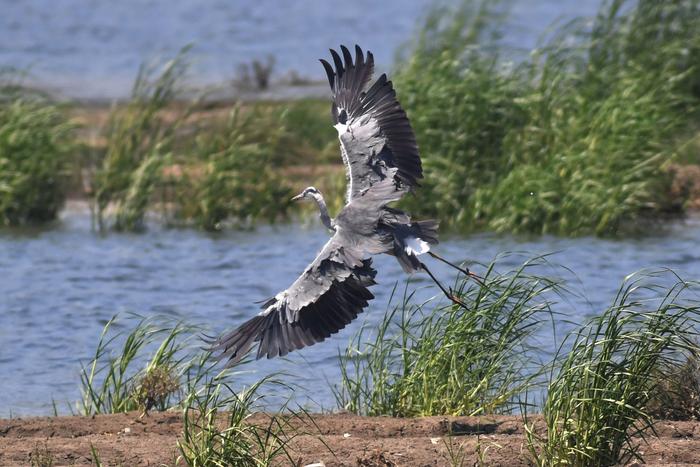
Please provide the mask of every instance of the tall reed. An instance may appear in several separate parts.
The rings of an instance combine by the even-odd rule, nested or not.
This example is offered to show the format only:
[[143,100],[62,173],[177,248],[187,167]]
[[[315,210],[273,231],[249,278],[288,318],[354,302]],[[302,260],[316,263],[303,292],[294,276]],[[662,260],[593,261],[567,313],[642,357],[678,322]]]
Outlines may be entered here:
[[231,112],[225,128],[207,138],[198,138],[197,150],[201,158],[195,163],[203,165],[203,171],[190,166],[191,175],[183,179],[178,188],[178,197],[181,217],[192,218],[197,225],[207,230],[221,230],[227,222],[246,224],[263,217],[271,222],[285,214],[291,195],[288,183],[280,171],[280,158],[283,157],[281,139],[283,128],[269,122],[279,122],[268,110],[258,107],[245,111],[236,106]]
[[79,412],[85,415],[125,412],[135,410],[147,411],[152,408],[162,411],[180,401],[172,398],[181,393],[182,381],[192,369],[194,358],[187,344],[194,328],[180,323],[163,322],[159,324],[158,320],[134,317],[136,323],[128,333],[116,332],[112,329],[117,321],[116,315],[104,327],[93,357],[87,365],[83,366],[81,373],[81,385],[82,399],[79,405]]
[[481,287],[462,279],[457,290],[468,309],[452,305],[436,305],[431,302],[418,306],[410,306],[411,294],[405,295],[402,303],[387,312],[379,326],[368,336],[369,330],[365,327],[356,335],[340,359],[342,378],[340,387],[334,390],[339,406],[354,413],[370,415],[413,416],[440,415],[471,415],[507,412],[517,406],[518,397],[533,384],[541,365],[530,357],[529,349],[536,341],[536,333],[543,321],[551,319],[550,296],[558,292],[559,286],[556,282],[528,273],[533,268],[543,264],[542,258],[528,262],[512,272],[498,275],[493,262],[488,268],[484,279],[486,286]]
[[[543,409],[546,434],[536,434],[534,424],[526,420],[528,445],[533,461],[538,465],[612,465],[642,459],[638,446],[653,430],[653,421],[648,410],[650,399],[662,380],[659,375],[673,374],[685,361],[684,354],[698,351],[694,343],[700,311],[694,289],[698,286],[682,281],[667,270],[660,273],[639,274],[630,276],[621,287],[612,305],[600,315],[569,336],[548,387]],[[676,282],[669,287],[664,285],[670,280]]]
[[151,194],[161,180],[163,166],[170,153],[177,130],[190,112],[189,106],[182,109],[173,107],[175,100],[182,92],[181,81],[187,69],[186,55],[189,48],[185,46],[176,57],[166,63],[160,69],[154,66],[142,65],[133,86],[131,99],[124,107],[118,106],[113,109],[106,131],[107,147],[94,178],[94,194],[96,202],[98,223],[102,229],[105,225],[105,213],[110,204],[114,204],[117,214],[115,224],[118,229],[132,230],[141,228]]
[[675,209],[669,198],[670,178],[665,167],[680,154],[697,125],[699,75],[700,1],[665,2],[616,0],[604,3],[591,26],[580,19],[561,28],[541,47],[531,52],[530,57],[515,65],[506,61],[507,52],[493,37],[502,26],[493,3],[465,1],[457,10],[436,10],[428,19],[396,77],[396,87],[415,128],[424,161],[427,187],[406,203],[415,212],[440,218],[458,228],[581,235],[586,234],[612,235],[634,227],[637,220],[646,219]]
[[66,117],[59,107],[36,95],[25,93],[14,87],[0,88],[0,226],[13,226],[44,223],[54,220],[63,204],[66,196],[66,183],[71,160],[71,151],[75,146],[74,126]]

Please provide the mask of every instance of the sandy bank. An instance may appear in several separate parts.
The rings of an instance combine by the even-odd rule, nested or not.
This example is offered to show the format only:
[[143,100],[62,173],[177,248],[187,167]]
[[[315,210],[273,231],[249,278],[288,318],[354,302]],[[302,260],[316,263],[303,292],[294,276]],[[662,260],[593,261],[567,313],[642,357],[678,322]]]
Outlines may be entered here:
[[[453,448],[463,447],[465,465],[473,465],[477,460],[476,450],[478,445],[483,450],[488,447],[485,455],[486,465],[527,465],[527,456],[520,417],[509,416],[483,417],[430,417],[414,419],[399,419],[380,417],[360,417],[347,414],[313,415],[314,424],[306,424],[301,428],[308,433],[297,437],[291,443],[295,459],[303,465],[322,461],[326,466],[437,466],[450,465],[448,451],[449,440],[446,436],[450,430],[455,434],[451,439]],[[174,465],[178,456],[176,443],[182,431],[181,413],[154,413],[141,419],[137,413],[83,417],[50,417],[0,420],[0,465],[28,465],[33,451],[51,455],[55,465],[92,465],[91,445],[95,448],[103,465]],[[646,462],[657,465],[681,464],[700,465],[700,422],[681,422],[659,421],[657,425],[658,438],[652,438],[642,449]],[[257,415],[252,421],[265,422],[265,415]]]

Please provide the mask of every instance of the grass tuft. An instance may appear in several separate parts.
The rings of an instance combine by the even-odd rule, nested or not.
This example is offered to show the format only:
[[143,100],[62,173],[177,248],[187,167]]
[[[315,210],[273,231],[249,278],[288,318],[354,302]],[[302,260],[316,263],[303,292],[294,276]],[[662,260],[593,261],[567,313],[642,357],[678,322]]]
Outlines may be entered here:
[[55,460],[53,453],[47,447],[46,442],[42,445],[37,444],[34,448],[29,455],[29,459],[31,467],[53,467]]
[[180,390],[180,382],[178,377],[172,369],[161,366],[156,366],[147,371],[137,384],[134,394],[134,398],[140,409],[145,415],[152,407],[159,407],[161,411],[168,406],[167,402],[171,396]]
[[556,282],[530,274],[529,270],[543,264],[544,259],[538,258],[507,274],[497,274],[494,262],[487,269],[484,289],[464,279],[456,289],[469,310],[451,305],[446,306],[429,303],[417,307],[409,304],[412,295],[405,295],[402,303],[388,311],[373,337],[368,335],[365,327],[352,340],[345,353],[340,356],[342,379],[340,387],[335,389],[337,403],[344,409],[363,415],[417,416],[440,415],[472,415],[509,412],[516,406],[519,395],[529,387],[538,373],[538,365],[527,357],[529,348],[541,323],[551,317],[550,303],[546,296],[557,291],[559,286]]
[[700,363],[697,354],[691,354],[684,363],[664,371],[656,371],[657,380],[647,405],[647,411],[649,415],[657,419],[670,420],[700,420]]
[[50,222],[56,218],[66,198],[66,182],[71,161],[70,154],[74,141],[73,131],[75,126],[67,120],[60,108],[42,99],[21,94],[10,93],[5,101],[0,94],[0,226],[17,226]]
[[[93,358],[81,371],[81,384],[82,400],[79,407],[79,412],[86,415],[126,412],[139,409],[145,412],[153,408],[162,411],[174,405],[172,398],[179,390],[183,376],[191,370],[195,360],[187,350],[188,336],[193,329],[180,323],[174,325],[160,324],[152,319],[140,318],[130,332],[126,333],[111,331],[118,319],[115,315],[104,327]],[[116,345],[123,339],[121,346]]]
[[605,2],[592,24],[579,20],[561,27],[545,45],[531,52],[530,59],[516,65],[507,62],[508,53],[493,38],[502,26],[492,3],[467,1],[455,10],[436,10],[427,20],[410,54],[395,78],[397,90],[416,131],[426,172],[425,188],[406,204],[422,216],[436,217],[461,230],[485,229],[499,231],[584,235],[588,234],[611,235],[640,227],[634,222],[676,211],[678,203],[669,198],[671,179],[667,167],[682,155],[696,129],[700,79],[700,1],[665,2],[620,0]]
[[184,422],[182,438],[177,443],[181,459],[190,467],[231,465],[256,467],[275,464],[285,460],[291,465],[295,464],[287,449],[289,439],[285,429],[287,425],[281,417],[269,416],[266,423],[255,423],[250,419],[261,396],[260,392],[263,387],[275,382],[268,376],[238,393],[232,390],[226,379],[207,379],[200,389],[188,396],[184,404]]
[[571,351],[563,355],[549,384],[543,410],[547,434],[537,435],[534,426],[526,420],[528,448],[536,465],[612,465],[641,459],[639,444],[653,429],[653,421],[647,405],[659,384],[659,371],[665,374],[678,368],[683,361],[683,355],[696,350],[693,342],[700,309],[691,297],[692,284],[687,283],[668,273],[677,282],[669,287],[663,287],[664,273],[631,275],[622,286],[610,307],[579,330],[571,334],[565,344],[571,344]]

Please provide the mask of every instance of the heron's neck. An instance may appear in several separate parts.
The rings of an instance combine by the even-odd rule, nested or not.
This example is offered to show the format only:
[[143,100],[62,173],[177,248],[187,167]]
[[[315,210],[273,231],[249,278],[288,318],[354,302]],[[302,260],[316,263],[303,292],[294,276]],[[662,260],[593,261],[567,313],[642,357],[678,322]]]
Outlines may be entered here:
[[313,197],[317,204],[320,212],[320,218],[324,225],[330,230],[335,230],[324,199],[321,193],[314,193]]

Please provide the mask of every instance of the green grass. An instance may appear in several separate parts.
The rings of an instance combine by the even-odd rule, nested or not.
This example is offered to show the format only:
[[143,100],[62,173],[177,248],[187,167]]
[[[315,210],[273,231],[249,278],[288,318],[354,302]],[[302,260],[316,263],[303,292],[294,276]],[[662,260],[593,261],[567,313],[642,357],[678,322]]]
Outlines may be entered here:
[[0,226],[15,226],[46,223],[55,219],[64,202],[66,195],[66,182],[71,164],[71,152],[74,143],[73,134],[74,126],[66,118],[60,108],[42,99],[17,92],[4,91],[9,94],[0,94]]
[[[164,410],[179,403],[185,378],[195,365],[196,359],[188,345],[193,329],[181,323],[159,322],[155,319],[135,318],[122,320],[115,316],[105,324],[92,360],[81,368],[81,387],[82,399],[79,404],[79,412],[84,415],[115,413],[139,410],[145,413],[151,409]],[[132,329],[127,333],[114,330],[115,325],[123,325],[133,323]]]
[[[631,275],[621,287],[612,305],[580,329],[571,334],[565,344],[571,345],[571,350],[563,352],[549,383],[543,408],[546,434],[536,434],[534,424],[526,422],[529,449],[534,463],[538,465],[613,465],[642,459],[638,445],[653,432],[653,421],[648,409],[650,399],[665,375],[674,373],[684,361],[683,355],[697,350],[693,340],[696,335],[700,309],[693,289],[697,285],[684,282],[669,272]],[[677,283],[667,287],[659,284],[668,283],[669,277]]]
[[435,216],[461,230],[482,229],[513,232],[614,235],[634,228],[636,220],[647,219],[674,209],[668,197],[671,179],[664,168],[680,154],[695,131],[700,81],[700,8],[696,0],[673,2],[605,2],[590,29],[576,21],[561,28],[550,41],[531,53],[531,58],[518,65],[505,63],[504,52],[491,36],[501,25],[490,2],[465,2],[455,11],[436,10],[429,18],[395,78],[397,90],[416,131],[426,174],[425,186],[407,206],[423,216]]
[[227,221],[240,224],[248,224],[260,218],[273,222],[285,214],[292,194],[287,181],[278,169],[282,158],[281,141],[283,131],[275,125],[266,124],[273,116],[269,110],[257,108],[244,112],[237,108],[233,109],[224,130],[204,138],[198,138],[196,151],[201,155],[198,164],[203,165],[203,174],[182,178],[176,189],[181,218],[192,219],[196,225],[207,230],[221,230]]
[[332,208],[340,210],[345,177],[338,176],[342,171],[337,142],[327,114],[328,102],[315,100],[304,100],[296,102],[261,102],[235,106],[224,123],[210,124],[198,132],[193,146],[174,161],[184,167],[185,175],[174,183],[176,212],[174,221],[188,223],[207,230],[220,230],[230,225],[249,226],[260,220],[273,222],[290,218],[290,198],[310,184],[314,184],[324,191]]
[[179,460],[192,467],[225,466],[231,465],[256,467],[286,463],[295,464],[288,450],[288,442],[297,435],[283,416],[263,416],[267,421],[254,423],[250,419],[262,397],[261,389],[277,383],[270,377],[266,377],[239,392],[235,392],[230,386],[229,377],[215,377],[204,382],[198,390],[188,395],[184,403],[184,418],[183,435],[177,444],[180,454]]
[[473,415],[509,412],[518,405],[518,398],[532,385],[542,365],[531,359],[530,346],[534,344],[534,335],[544,321],[551,319],[550,294],[558,292],[558,284],[543,277],[530,275],[529,270],[542,264],[544,259],[538,258],[509,273],[497,274],[494,263],[489,266],[485,275],[486,288],[462,279],[457,289],[468,310],[452,305],[441,305],[429,302],[420,306],[410,305],[411,295],[406,295],[402,303],[388,311],[378,328],[371,331],[364,327],[355,337],[340,358],[342,381],[335,391],[339,406],[354,413],[367,415],[414,416],[443,415]]
[[[300,434],[310,432],[306,427],[314,427],[305,412],[295,413],[282,408],[279,415],[266,415],[262,412],[263,388],[279,387],[291,389],[269,376],[237,392],[233,389],[237,374],[229,369],[218,371],[210,353],[199,348],[202,344],[194,333],[198,328],[153,318],[147,319],[133,316],[128,319],[112,318],[105,326],[98,342],[94,357],[82,370],[81,377],[82,400],[78,411],[84,415],[118,413],[139,410],[145,416],[150,409],[162,411],[168,409],[183,410],[183,433],[176,445],[181,457],[177,461],[189,466],[263,466],[294,462],[288,447],[290,441]],[[49,459],[43,451],[35,450],[32,459]],[[100,464],[97,450],[91,450],[94,463]],[[250,418],[257,414],[256,420]]]
[[122,230],[137,230],[143,228],[144,217],[153,191],[161,181],[163,167],[169,158],[176,136],[176,132],[189,113],[189,108],[172,110],[176,114],[166,118],[163,113],[167,108],[173,109],[172,105],[182,92],[181,82],[187,69],[186,55],[188,50],[187,46],[177,56],[160,67],[142,65],[133,87],[131,99],[126,106],[116,107],[110,116],[106,131],[107,146],[104,155],[99,158],[97,170],[93,180],[98,222],[102,229],[107,224],[106,212],[109,205],[114,205],[116,212],[115,228]]
[[285,158],[281,161],[286,165],[311,164],[321,164],[326,163],[339,164],[339,145],[336,131],[331,127],[330,102],[326,100],[306,99],[307,100],[291,101],[283,104],[280,116],[280,125],[284,130],[283,145],[281,149]]
[[[653,418],[694,419],[698,414],[697,343],[700,306],[697,298],[698,284],[683,281],[670,271],[635,273],[626,279],[609,308],[568,334],[551,362],[535,358],[549,339],[556,338],[557,328],[549,330],[542,325],[566,325],[571,290],[560,281],[541,276],[542,271],[553,271],[546,257],[537,257],[510,271],[498,273],[499,260],[485,268],[483,287],[464,280],[457,281],[456,292],[469,308],[429,302],[416,306],[407,288],[401,303],[388,309],[381,324],[372,329],[363,326],[340,358],[341,381],[334,389],[339,407],[361,415],[412,417],[434,415],[478,415],[522,411],[530,460],[537,465],[609,465],[643,459],[639,447],[653,432]],[[237,373],[227,370],[218,373],[210,354],[189,344],[195,328],[152,319],[111,320],[106,324],[92,360],[83,367],[81,413],[87,415],[142,410],[183,409],[184,427],[178,446],[181,461],[193,466],[228,465],[276,465],[295,461],[289,445],[298,434],[315,431],[307,414],[288,411],[285,404],[276,415],[260,414],[266,392],[282,384],[271,375],[237,392],[233,389]],[[445,439],[445,459],[452,465],[464,465],[466,450],[451,438]],[[477,443],[476,463],[488,465],[487,452],[494,445]],[[543,423],[533,421],[530,415],[541,409]],[[541,405],[528,399],[533,393],[543,397]]]
[[[604,2],[591,25],[581,18],[547,33],[540,46],[519,63],[508,62],[513,53],[496,40],[504,24],[498,2],[466,0],[455,8],[436,8],[420,26],[392,78],[414,128],[424,161],[425,186],[403,202],[415,216],[439,218],[445,226],[461,231],[484,230],[565,235],[617,235],[646,230],[656,218],[682,213],[688,193],[672,194],[670,164],[699,162],[696,154],[700,93],[700,0],[653,1],[612,0]],[[191,225],[208,230],[289,218],[288,196],[312,184],[323,190],[334,213],[342,207],[343,179],[336,136],[330,124],[328,100],[315,99],[292,102],[260,102],[239,106],[230,119],[190,121],[191,111],[212,105],[193,101],[182,92],[187,63],[187,48],[160,68],[144,66],[136,79],[130,102],[115,107],[103,134],[107,146],[92,148],[92,158],[81,165],[66,156],[77,151],[71,129],[60,111],[36,93],[25,92],[13,80],[0,87],[0,221],[4,226],[52,221],[65,197],[65,179],[80,180],[83,173],[94,172],[90,180],[99,226],[127,230],[143,230],[147,213],[160,210],[163,223]]]
[[[609,308],[568,334],[551,363],[534,360],[544,335],[537,331],[544,321],[569,315],[567,298],[571,292],[558,282],[528,273],[529,268],[546,265],[540,257],[513,271],[499,276],[492,265],[485,275],[486,288],[461,282],[460,295],[470,310],[454,306],[410,305],[411,295],[405,295],[403,303],[389,310],[376,330],[361,329],[340,357],[341,381],[335,392],[339,407],[362,415],[380,416],[473,415],[522,411],[530,461],[537,465],[614,465],[643,459],[640,447],[654,433],[653,418],[696,419],[698,413],[697,342],[700,311],[698,284],[683,281],[671,271],[641,272],[627,277]],[[463,462],[460,449],[450,445],[451,462]],[[544,423],[533,421],[531,414],[541,410]],[[544,400],[532,402],[532,394]],[[543,386],[541,376],[550,375]]]

